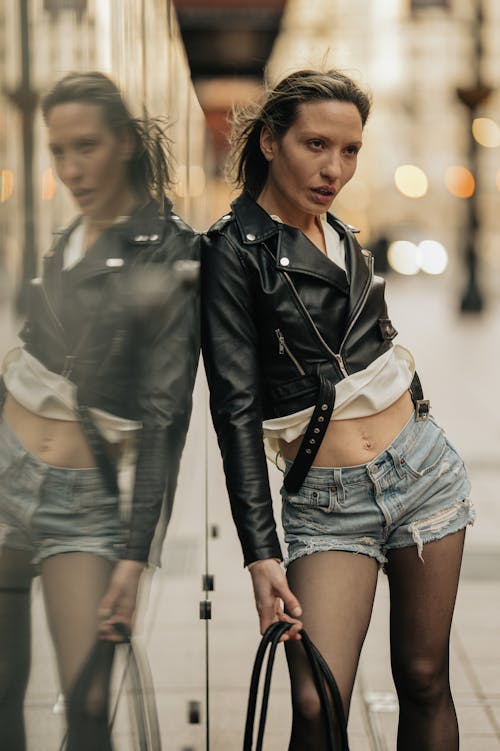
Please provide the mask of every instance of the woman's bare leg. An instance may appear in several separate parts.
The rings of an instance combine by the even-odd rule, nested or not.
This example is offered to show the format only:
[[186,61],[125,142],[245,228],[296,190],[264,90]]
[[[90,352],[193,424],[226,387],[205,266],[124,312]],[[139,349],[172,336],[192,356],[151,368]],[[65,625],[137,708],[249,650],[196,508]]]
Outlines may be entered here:
[[47,616],[57,658],[61,686],[68,702],[68,751],[107,751],[111,746],[108,729],[109,684],[113,655],[113,645],[108,642],[102,644],[101,656],[90,684],[90,689],[86,697],[77,697],[71,692],[81,670],[97,639],[98,623],[97,613],[100,601],[107,589],[113,565],[104,558],[88,553],[69,553],[52,556],[42,563],[42,580]]
[[388,554],[389,562],[387,567],[391,601],[391,648],[392,668],[400,705],[400,715],[397,747],[399,751],[457,751],[459,747],[458,726],[449,684],[449,638],[461,564],[465,529],[425,545],[423,550],[424,564],[418,557],[415,546],[394,550]]
[[[302,621],[306,630],[330,666],[337,682],[347,718],[360,653],[370,620],[376,587],[378,567],[377,561],[367,556],[340,551],[327,551],[304,556],[292,562],[288,568],[288,578],[291,590],[298,598],[303,610]],[[287,657],[292,685],[293,721],[289,751],[321,751],[326,748],[324,729],[320,711],[320,704],[308,664],[300,643],[286,642]]]

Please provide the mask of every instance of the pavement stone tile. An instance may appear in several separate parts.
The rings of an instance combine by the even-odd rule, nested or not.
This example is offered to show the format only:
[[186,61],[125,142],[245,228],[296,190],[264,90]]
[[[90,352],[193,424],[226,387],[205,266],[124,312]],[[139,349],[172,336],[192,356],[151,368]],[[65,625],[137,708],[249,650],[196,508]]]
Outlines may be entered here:
[[461,745],[461,751],[497,751],[500,747],[500,737],[492,735],[476,735],[462,734],[460,739]]

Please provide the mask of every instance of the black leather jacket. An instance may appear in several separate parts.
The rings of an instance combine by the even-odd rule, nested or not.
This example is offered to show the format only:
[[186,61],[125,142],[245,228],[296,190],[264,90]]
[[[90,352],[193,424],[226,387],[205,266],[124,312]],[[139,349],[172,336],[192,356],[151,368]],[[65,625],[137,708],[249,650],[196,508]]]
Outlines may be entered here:
[[316,403],[320,376],[335,384],[348,375],[363,369],[388,349],[397,333],[388,317],[384,297],[385,280],[373,275],[373,254],[360,247],[351,228],[329,214],[328,221],[345,240],[347,274],[321,252],[298,229],[275,222],[245,192],[232,205],[232,212],[213,225],[202,241],[202,348],[211,395],[211,411],[222,454],[232,512],[243,549],[245,563],[268,557],[281,557],[274,519],[262,434],[262,420],[295,413]]
[[106,229],[77,265],[62,271],[63,250],[75,223],[58,235],[51,249],[44,259],[43,276],[32,282],[28,317],[21,335],[27,350],[53,372],[64,374],[78,386],[78,403],[81,408],[96,407],[120,417],[141,421],[129,535],[122,558],[146,561],[163,504],[163,519],[168,521],[175,491],[178,469],[191,413],[193,388],[199,356],[199,300],[196,280],[199,254],[199,238],[172,210],[168,201],[163,214],[155,200],[134,212],[128,221]]

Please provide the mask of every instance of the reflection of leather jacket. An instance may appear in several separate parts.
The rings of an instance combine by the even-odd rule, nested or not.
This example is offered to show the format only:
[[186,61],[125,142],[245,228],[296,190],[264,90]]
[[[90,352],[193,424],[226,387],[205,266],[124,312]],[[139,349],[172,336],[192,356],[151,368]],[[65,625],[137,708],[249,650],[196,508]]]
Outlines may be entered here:
[[129,539],[122,557],[137,560],[146,560],[165,494],[164,517],[168,519],[175,490],[180,457],[184,444],[192,406],[192,393],[199,354],[197,285],[187,276],[196,274],[198,239],[190,228],[172,212],[170,203],[162,213],[155,200],[135,211],[129,220],[105,230],[77,265],[62,271],[62,256],[69,234],[75,225],[62,232],[45,258],[42,279],[32,282],[28,318],[21,335],[27,350],[53,372],[64,374],[77,385],[79,408],[96,407],[117,416],[141,422]]
[[268,557],[281,557],[276,533],[262,435],[262,420],[291,414],[315,404],[321,380],[335,384],[348,375],[363,369],[392,346],[392,340],[397,334],[388,317],[384,297],[384,280],[373,275],[373,260],[370,252],[361,249],[351,229],[329,214],[328,221],[345,239],[347,274],[323,254],[298,229],[275,222],[245,193],[232,204],[232,213],[224,217],[209,230],[202,243],[202,346],[211,395],[212,415],[222,453],[232,510],[242,545],[246,563]]

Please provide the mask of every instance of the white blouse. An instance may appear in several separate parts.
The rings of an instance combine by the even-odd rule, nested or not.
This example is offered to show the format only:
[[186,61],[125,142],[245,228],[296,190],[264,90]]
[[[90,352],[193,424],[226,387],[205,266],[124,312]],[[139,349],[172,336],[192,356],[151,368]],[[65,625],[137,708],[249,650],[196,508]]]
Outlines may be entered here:
[[[331,420],[344,420],[369,416],[382,411],[395,402],[410,387],[415,371],[415,364],[411,353],[401,345],[395,345],[375,360],[365,369],[351,375],[340,381],[336,386],[336,398]],[[279,452],[279,440],[291,442],[305,433],[315,406],[311,406],[296,413],[282,417],[265,420],[263,424],[263,433],[266,456],[283,471],[285,466]],[[324,234],[328,257],[345,271],[346,271],[344,242],[335,230],[326,220],[326,214],[321,223]],[[272,216],[276,221],[280,221],[278,217]]]

